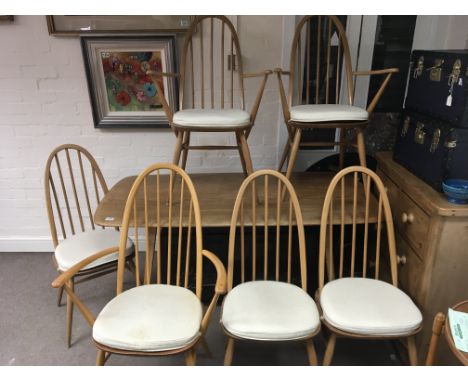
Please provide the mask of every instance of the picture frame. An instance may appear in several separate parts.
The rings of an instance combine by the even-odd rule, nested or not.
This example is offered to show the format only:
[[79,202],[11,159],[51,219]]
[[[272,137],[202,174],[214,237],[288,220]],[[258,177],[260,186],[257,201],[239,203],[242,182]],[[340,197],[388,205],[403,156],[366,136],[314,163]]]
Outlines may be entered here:
[[[154,127],[165,128],[169,127],[168,120],[158,99],[156,87],[151,77],[145,74],[147,70],[176,73],[176,52],[174,35],[115,35],[109,36],[95,35],[88,35],[80,37],[94,124],[95,128],[141,128]],[[165,95],[166,100],[173,110],[177,110],[177,85],[175,77],[158,77],[158,83]]]
[[49,35],[60,37],[68,37],[79,36],[85,34],[143,33],[185,33],[190,26],[194,16],[186,15],[151,15],[147,16],[143,15],[47,15],[46,19]]

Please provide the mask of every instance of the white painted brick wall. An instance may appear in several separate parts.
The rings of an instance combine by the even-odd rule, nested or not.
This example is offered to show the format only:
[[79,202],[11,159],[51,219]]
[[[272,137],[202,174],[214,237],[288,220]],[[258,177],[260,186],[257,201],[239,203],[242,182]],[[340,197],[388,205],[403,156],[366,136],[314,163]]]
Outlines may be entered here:
[[[64,143],[74,143],[84,146],[94,155],[110,187],[124,176],[135,175],[151,163],[172,160],[172,151],[175,140],[173,132],[157,130],[110,130],[94,129],[79,39],[48,36],[45,16],[16,16],[13,24],[2,25],[0,38],[0,251],[43,251],[52,249],[43,192],[43,175],[46,159],[53,148]],[[281,65],[282,16],[238,16],[238,29],[243,55],[245,71],[257,71],[276,67]],[[277,163],[278,111],[280,106],[276,78],[270,77],[249,143],[255,168],[275,168]],[[221,172],[242,171],[238,155],[236,151],[204,152],[194,151],[189,154],[188,172]],[[249,79],[245,82],[247,107],[250,111],[260,80]],[[236,142],[232,136],[219,136],[193,135],[194,142]]]

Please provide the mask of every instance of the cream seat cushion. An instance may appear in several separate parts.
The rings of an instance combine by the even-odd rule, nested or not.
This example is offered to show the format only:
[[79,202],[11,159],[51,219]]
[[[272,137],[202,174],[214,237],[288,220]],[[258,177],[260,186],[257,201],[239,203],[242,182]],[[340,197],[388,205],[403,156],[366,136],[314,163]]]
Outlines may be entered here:
[[93,326],[93,339],[99,343],[114,348],[138,351],[161,351],[181,348],[191,343],[200,335],[199,331],[202,318],[202,304],[195,294],[186,288],[170,285],[157,285],[151,284],[133,288],[118,295],[107,304],[99,314]]
[[368,119],[368,112],[364,109],[355,106],[334,104],[315,104],[311,105],[300,105],[291,107],[290,112],[290,120],[298,122],[317,122],[340,121],[359,121]]
[[[112,229],[98,229],[78,233],[63,240],[55,249],[55,256],[58,266],[58,270],[65,271],[80,261],[107,248],[119,246],[120,236],[120,232]],[[98,259],[82,269],[88,269],[93,268],[111,261],[117,260],[118,256],[118,251]],[[131,239],[127,239],[126,255],[133,253],[133,243]]]
[[324,318],[333,326],[344,331],[357,334],[372,335],[403,335],[411,333],[422,324],[422,314],[413,302],[404,292],[390,284],[379,280],[363,278],[342,278],[327,283],[322,289],[320,296],[320,304],[322,308]]
[[302,289],[294,285],[282,282],[270,281],[254,281],[243,283],[232,289],[224,299],[221,322],[225,329],[234,335],[242,338],[258,340],[290,340],[306,337],[314,333],[320,326],[319,314],[314,300]]
[[250,114],[243,110],[237,109],[187,109],[176,112],[173,117],[173,123],[184,126],[203,127],[234,127],[246,125],[250,124]]

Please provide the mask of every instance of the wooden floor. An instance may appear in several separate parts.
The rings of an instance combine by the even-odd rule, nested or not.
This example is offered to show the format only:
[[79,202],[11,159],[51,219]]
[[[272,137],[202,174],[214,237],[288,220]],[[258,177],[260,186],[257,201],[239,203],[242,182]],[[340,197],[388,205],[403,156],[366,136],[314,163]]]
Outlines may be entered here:
[[[203,227],[225,227],[229,226],[235,199],[240,186],[244,178],[242,173],[219,173],[217,174],[190,174],[198,195],[200,203]],[[299,199],[305,225],[320,225],[320,220],[325,194],[334,173],[317,172],[293,173],[291,180]],[[100,225],[113,227],[121,225],[123,211],[127,196],[136,176],[132,176],[123,179],[116,184],[102,200],[95,213],[95,222]],[[352,219],[352,185],[348,184],[346,188],[346,221],[350,223]],[[361,184],[358,194],[359,198],[357,206],[357,223],[361,223],[365,220],[363,214],[365,199]],[[371,197],[371,207],[369,222],[375,222],[377,214],[377,201]],[[155,177],[150,177],[148,184],[149,188],[155,181]],[[262,200],[263,185],[259,188],[259,200]],[[270,189],[277,186],[275,182],[270,182]],[[270,198],[274,200],[275,192],[270,192]],[[338,208],[335,212],[337,222],[339,218]],[[168,187],[161,187],[167,193]],[[166,197],[163,190],[161,197]],[[143,212],[142,203],[140,206]],[[263,224],[260,220],[258,224]]]

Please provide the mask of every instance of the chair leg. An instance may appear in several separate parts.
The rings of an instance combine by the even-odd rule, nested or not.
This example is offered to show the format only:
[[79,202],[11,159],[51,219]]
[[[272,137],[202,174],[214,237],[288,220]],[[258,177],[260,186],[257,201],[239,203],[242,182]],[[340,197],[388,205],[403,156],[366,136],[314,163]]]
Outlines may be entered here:
[[57,306],[60,307],[61,305],[63,293],[63,287],[59,288],[57,295]]
[[292,173],[296,159],[300,143],[302,130],[299,128],[297,128],[295,133],[293,142],[292,146],[290,150],[289,160],[287,169],[286,176],[289,180]]
[[[66,335],[67,347],[70,348],[71,346],[72,324],[73,318],[73,309],[74,305],[72,300],[70,296],[67,293],[67,314],[66,331]],[[68,285],[71,291],[74,291],[74,280],[72,277],[68,283]]]
[[310,366],[317,366],[318,364],[317,357],[314,344],[312,339],[308,339],[306,342],[306,345],[309,363]]
[[185,170],[186,166],[189,148],[188,147],[190,143],[190,132],[188,131],[187,130],[184,134],[183,144],[182,161],[181,168]]
[[364,133],[363,129],[359,128],[358,130],[357,128],[357,141],[358,153],[360,162],[360,166],[367,167],[366,162],[365,141],[364,143]]
[[253,173],[253,166],[251,157],[247,142],[245,136],[244,132],[240,132],[238,136],[238,138],[240,142],[240,146],[245,163],[246,167],[246,170],[249,175]]
[[418,364],[417,351],[415,341],[415,336],[410,336],[412,337],[408,337],[407,342],[408,347],[408,351],[409,361],[411,366],[417,366]]
[[426,366],[430,366],[434,365],[434,361],[437,353],[438,344],[443,327],[445,323],[445,316],[442,312],[438,312],[434,319],[432,330],[432,334],[429,346],[427,357],[425,362]]
[[98,349],[97,353],[96,362],[96,366],[104,366],[106,359],[106,355],[104,350]]
[[291,146],[291,142],[288,136],[288,139],[284,147],[282,155],[279,166],[278,165],[278,170],[280,173],[289,155]]
[[224,361],[224,366],[231,366],[233,357],[234,347],[234,339],[228,336],[227,341],[225,354]]
[[345,137],[346,131],[344,128],[340,128],[340,137],[339,156],[339,168],[341,171],[344,167],[345,147]]
[[185,357],[186,365],[189,366],[195,366],[196,364],[196,352],[195,348],[192,348],[185,353]]
[[202,337],[200,341],[200,345],[201,345],[204,351],[209,358],[212,358],[213,356],[206,341],[205,337]]
[[244,175],[244,177],[247,177],[248,175],[246,164],[242,150],[241,146],[240,137],[240,133],[236,132],[236,138],[239,154],[241,162]]
[[173,164],[179,166],[181,153],[182,149],[183,139],[184,134],[183,131],[179,131],[177,132],[176,145],[174,150],[173,159]]
[[324,366],[329,366],[331,363],[334,352],[336,341],[336,334],[332,333],[330,336],[329,340],[328,340],[324,356],[323,365]]

